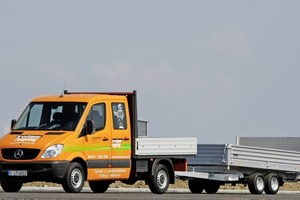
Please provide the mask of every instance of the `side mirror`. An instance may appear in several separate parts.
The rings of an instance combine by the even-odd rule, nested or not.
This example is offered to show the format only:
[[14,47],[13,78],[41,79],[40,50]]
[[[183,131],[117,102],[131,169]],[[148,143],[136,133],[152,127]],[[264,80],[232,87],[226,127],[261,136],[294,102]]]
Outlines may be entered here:
[[87,120],[86,123],[86,134],[93,134],[95,132],[94,129],[94,122],[91,120]]
[[11,130],[13,128],[16,123],[16,119],[12,119],[11,122]]

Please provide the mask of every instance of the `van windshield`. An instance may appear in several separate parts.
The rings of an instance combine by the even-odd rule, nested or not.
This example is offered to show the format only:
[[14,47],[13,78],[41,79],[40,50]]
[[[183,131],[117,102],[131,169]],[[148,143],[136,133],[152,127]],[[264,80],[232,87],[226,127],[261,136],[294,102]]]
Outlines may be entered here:
[[75,129],[79,121],[86,106],[86,103],[81,103],[75,102],[77,103],[69,102],[62,103],[52,102],[33,102],[28,105],[13,128],[13,130],[67,130],[71,131]]

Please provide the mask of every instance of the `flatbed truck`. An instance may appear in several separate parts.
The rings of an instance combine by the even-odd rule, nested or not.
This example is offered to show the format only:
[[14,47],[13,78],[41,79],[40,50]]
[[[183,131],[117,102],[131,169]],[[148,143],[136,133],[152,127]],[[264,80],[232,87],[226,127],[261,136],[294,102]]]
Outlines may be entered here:
[[187,171],[187,158],[196,154],[197,148],[197,138],[190,137],[170,138],[147,138],[146,122],[138,121],[137,114],[137,91],[129,92],[71,92],[65,91],[60,95],[51,95],[34,98],[25,109],[18,120],[12,120],[11,129],[0,141],[0,180],[2,189],[6,192],[18,192],[26,182],[43,181],[59,183],[66,192],[76,193],[81,191],[86,180],[93,192],[102,193],[106,191],[111,183],[115,181],[121,181],[128,184],[133,184],[138,180],[143,180],[148,184],[151,191],[156,194],[162,194],[166,192],[170,184],[175,183],[175,171]]

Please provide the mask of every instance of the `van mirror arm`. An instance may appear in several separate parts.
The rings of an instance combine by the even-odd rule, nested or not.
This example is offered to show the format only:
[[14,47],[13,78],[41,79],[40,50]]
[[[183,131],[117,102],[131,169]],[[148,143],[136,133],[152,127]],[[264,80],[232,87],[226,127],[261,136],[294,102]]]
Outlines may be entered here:
[[91,120],[87,120],[86,123],[86,134],[93,134],[95,131],[94,126],[94,122]]
[[16,123],[16,119],[12,119],[11,122],[11,130],[13,128]]

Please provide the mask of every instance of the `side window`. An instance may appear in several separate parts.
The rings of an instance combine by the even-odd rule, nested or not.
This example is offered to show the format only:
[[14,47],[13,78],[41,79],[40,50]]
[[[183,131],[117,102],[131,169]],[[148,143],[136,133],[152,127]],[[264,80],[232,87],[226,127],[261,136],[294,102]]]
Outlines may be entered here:
[[103,103],[99,104],[97,104],[92,107],[87,118],[87,120],[91,120],[95,123],[94,124],[95,131],[98,131],[104,129],[105,125],[105,120],[106,122],[105,115],[105,104]]
[[114,129],[127,129],[127,123],[125,105],[124,103],[112,103],[113,117]]

